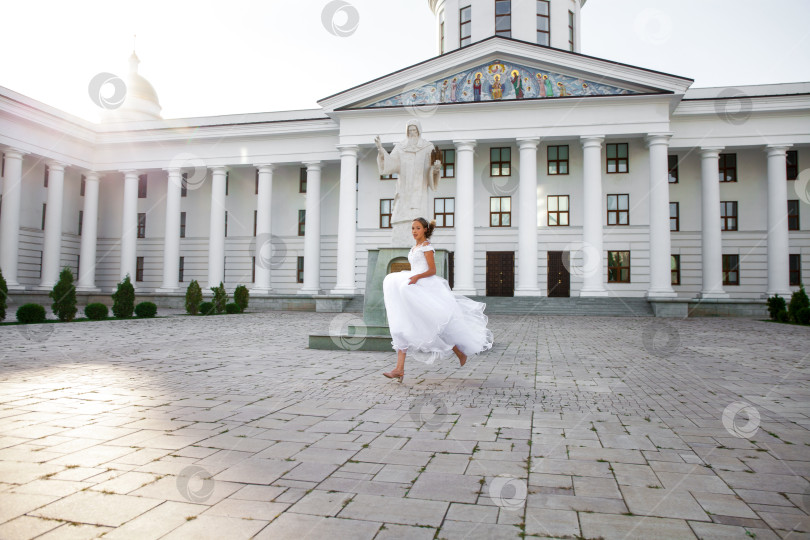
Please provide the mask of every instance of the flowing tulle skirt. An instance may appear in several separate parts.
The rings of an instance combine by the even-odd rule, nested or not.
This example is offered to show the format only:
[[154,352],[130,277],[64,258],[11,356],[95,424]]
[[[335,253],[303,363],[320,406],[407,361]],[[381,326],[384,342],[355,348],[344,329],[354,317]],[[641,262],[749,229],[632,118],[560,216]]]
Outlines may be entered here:
[[435,275],[420,279],[414,284],[408,284],[413,271],[407,270],[389,274],[383,280],[384,299],[394,350],[407,350],[407,356],[428,364],[454,356],[453,346],[457,346],[466,355],[470,357],[490,349],[493,344],[493,333],[487,327],[488,317],[484,314],[485,304],[454,294],[445,279]]

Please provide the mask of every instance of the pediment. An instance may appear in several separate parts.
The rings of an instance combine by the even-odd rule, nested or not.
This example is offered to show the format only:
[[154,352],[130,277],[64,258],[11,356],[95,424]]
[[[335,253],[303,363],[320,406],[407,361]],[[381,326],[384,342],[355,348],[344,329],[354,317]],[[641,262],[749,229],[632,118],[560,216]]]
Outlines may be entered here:
[[516,40],[494,37],[392,73],[318,101],[328,115],[332,111],[444,104],[450,105],[478,102],[488,102],[653,94],[673,94],[679,100],[692,83],[691,79]]

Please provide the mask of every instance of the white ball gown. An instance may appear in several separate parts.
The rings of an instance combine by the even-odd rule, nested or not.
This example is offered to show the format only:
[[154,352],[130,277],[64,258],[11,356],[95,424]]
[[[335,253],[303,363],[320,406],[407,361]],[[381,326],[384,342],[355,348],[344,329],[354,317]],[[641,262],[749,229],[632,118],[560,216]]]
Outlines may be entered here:
[[451,290],[447,281],[437,275],[421,278],[414,284],[409,284],[409,279],[414,275],[426,272],[428,268],[425,251],[435,251],[432,245],[413,246],[408,257],[412,269],[388,274],[383,281],[384,300],[394,350],[407,350],[408,356],[427,364],[454,356],[453,347],[456,346],[469,357],[490,349],[493,344],[493,332],[487,328],[488,317],[483,313],[486,305],[463,296],[457,296]]

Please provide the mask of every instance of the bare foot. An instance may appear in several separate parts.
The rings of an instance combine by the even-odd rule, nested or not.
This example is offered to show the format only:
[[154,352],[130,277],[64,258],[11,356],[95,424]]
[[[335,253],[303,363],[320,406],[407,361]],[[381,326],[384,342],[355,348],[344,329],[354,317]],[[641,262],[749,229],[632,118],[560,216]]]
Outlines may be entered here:
[[460,365],[462,367],[464,366],[467,360],[467,357],[458,347],[454,347],[454,351],[459,359]]

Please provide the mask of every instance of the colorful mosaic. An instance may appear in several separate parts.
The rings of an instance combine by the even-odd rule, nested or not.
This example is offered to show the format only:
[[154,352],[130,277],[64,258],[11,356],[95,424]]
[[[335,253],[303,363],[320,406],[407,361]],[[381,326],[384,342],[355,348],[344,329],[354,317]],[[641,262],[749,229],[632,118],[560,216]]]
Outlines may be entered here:
[[398,95],[373,103],[371,107],[422,105],[444,103],[490,101],[537,98],[549,98],[569,96],[612,95],[636,94],[637,92],[592,81],[496,60],[492,62],[458,74],[410,89]]

